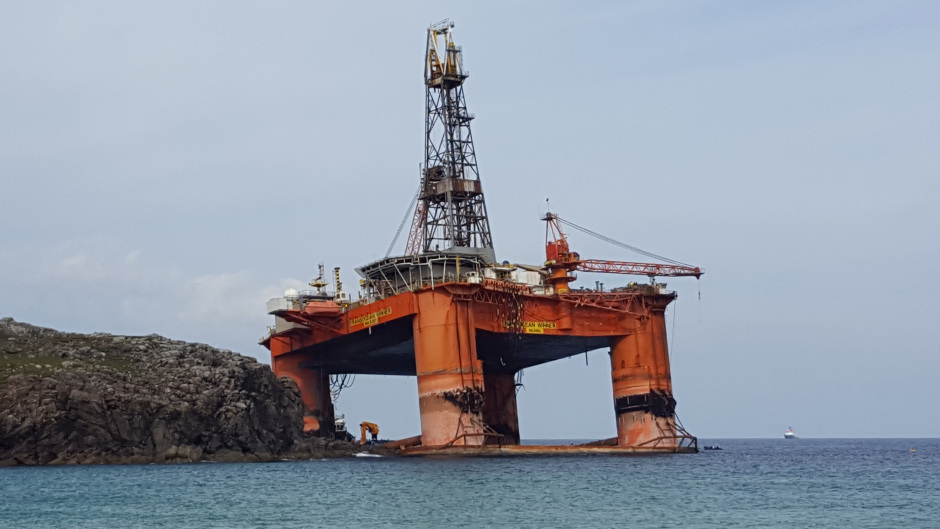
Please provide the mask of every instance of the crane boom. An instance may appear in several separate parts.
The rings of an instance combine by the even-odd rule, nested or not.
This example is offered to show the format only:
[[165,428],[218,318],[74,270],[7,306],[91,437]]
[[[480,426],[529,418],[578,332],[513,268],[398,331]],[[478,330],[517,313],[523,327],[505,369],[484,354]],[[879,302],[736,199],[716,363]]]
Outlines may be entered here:
[[[546,269],[550,272],[546,281],[559,295],[569,292],[569,283],[577,278],[569,272],[576,270],[580,271],[637,275],[644,275],[654,278],[658,276],[669,277],[693,277],[698,278],[705,273],[700,268],[656,255],[625,244],[562,219],[556,214],[549,211],[542,218],[546,223]],[[571,251],[566,236],[561,228],[561,223],[565,224],[615,245],[668,261],[670,263],[646,263],[590,259],[582,260],[577,252]]]
[[667,277],[686,277],[690,276],[699,278],[703,273],[699,267],[651,263],[643,263],[603,260],[588,259],[575,261],[575,269],[580,271],[640,275]]

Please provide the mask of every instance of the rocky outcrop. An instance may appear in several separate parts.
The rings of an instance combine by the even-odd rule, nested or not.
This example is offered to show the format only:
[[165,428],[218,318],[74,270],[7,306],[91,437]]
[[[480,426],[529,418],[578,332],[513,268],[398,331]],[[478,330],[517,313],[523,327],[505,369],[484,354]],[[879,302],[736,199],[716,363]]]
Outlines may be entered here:
[[296,384],[288,378],[278,379],[268,366],[247,357],[206,345],[172,340],[156,335],[140,337],[65,333],[4,319],[0,319],[0,465],[68,464],[73,463],[139,463],[177,461],[258,461],[351,454],[359,449],[354,445],[303,436],[303,410]]

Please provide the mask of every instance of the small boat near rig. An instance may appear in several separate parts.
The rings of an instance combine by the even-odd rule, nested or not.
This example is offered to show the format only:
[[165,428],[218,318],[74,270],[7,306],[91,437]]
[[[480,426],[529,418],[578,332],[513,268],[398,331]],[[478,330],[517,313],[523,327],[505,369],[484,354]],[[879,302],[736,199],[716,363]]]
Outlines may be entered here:
[[[697,439],[683,429],[676,416],[667,339],[665,309],[677,296],[655,277],[701,277],[702,269],[644,252],[567,221],[551,211],[546,213],[546,253],[543,265],[514,264],[496,259],[470,127],[475,115],[468,112],[463,88],[469,76],[462,67],[462,52],[452,39],[453,23],[447,21],[428,27],[424,74],[426,97],[425,151],[418,191],[398,232],[411,220],[404,255],[390,256],[398,234],[385,257],[355,269],[362,279],[355,301],[344,291],[335,267],[332,293],[322,265],[312,290],[291,290],[267,303],[275,322],[261,343],[270,350],[274,372],[297,382],[305,408],[305,430],[327,437],[335,435],[335,397],[353,374],[379,374],[417,377],[421,435],[390,444],[406,455],[497,455],[589,453],[622,454],[697,451]],[[617,437],[580,446],[521,446],[516,395],[523,369],[597,349],[609,349]],[[563,225],[661,261],[653,263],[585,259],[570,249]],[[578,271],[648,276],[651,284],[630,283],[606,291],[600,282],[595,289],[570,288]]]

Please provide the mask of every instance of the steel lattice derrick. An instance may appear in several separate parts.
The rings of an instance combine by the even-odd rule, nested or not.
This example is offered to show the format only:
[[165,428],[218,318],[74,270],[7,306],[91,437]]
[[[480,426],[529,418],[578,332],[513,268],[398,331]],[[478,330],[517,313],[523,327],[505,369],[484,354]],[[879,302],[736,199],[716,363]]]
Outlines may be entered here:
[[404,255],[416,255],[421,251],[424,233],[422,227],[425,223],[426,213],[423,200],[417,200],[408,239],[407,241]]
[[[470,249],[492,249],[493,245],[477,164],[470,123],[474,116],[468,112],[463,87],[468,75],[461,66],[461,50],[453,42],[451,34],[452,23],[434,25],[428,29],[425,76],[426,93],[425,155],[419,200],[408,242],[406,253],[426,252],[465,248]],[[442,49],[439,43],[439,36],[444,36]]]

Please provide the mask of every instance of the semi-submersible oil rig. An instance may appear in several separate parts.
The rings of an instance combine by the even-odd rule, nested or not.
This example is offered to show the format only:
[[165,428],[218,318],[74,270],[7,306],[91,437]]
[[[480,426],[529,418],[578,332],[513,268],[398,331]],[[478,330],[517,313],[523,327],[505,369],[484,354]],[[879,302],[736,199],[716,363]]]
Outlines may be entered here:
[[[384,258],[358,268],[361,290],[355,302],[344,292],[335,268],[335,292],[327,293],[323,266],[310,291],[289,291],[267,303],[276,323],[261,343],[271,351],[273,371],[297,382],[305,408],[305,429],[326,436],[334,435],[335,421],[331,389],[339,378],[353,374],[416,375],[422,435],[400,444],[405,454],[450,453],[533,453],[587,451],[617,453],[697,451],[697,441],[677,423],[671,380],[664,310],[677,296],[656,281],[610,289],[570,289],[575,270],[655,276],[701,276],[701,269],[645,253],[669,264],[656,264],[582,259],[569,248],[562,224],[614,242],[548,212],[546,216],[546,261],[542,267],[496,261],[472,137],[464,90],[468,74],[461,66],[461,49],[454,44],[449,20],[428,28],[425,71],[426,106],[425,157],[404,256]],[[517,375],[522,369],[601,348],[609,348],[617,438],[576,447],[521,446],[516,401]]]

